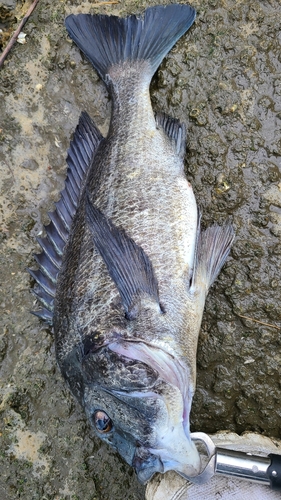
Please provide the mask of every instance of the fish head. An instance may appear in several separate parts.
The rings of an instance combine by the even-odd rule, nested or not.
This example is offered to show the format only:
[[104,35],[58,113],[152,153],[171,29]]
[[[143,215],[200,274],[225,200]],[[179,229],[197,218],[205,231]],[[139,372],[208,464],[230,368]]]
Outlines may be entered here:
[[92,427],[97,435],[119,452],[128,464],[134,467],[140,482],[145,483],[157,472],[163,473],[173,469],[183,476],[196,476],[200,470],[200,458],[197,450],[190,437],[189,426],[189,415],[193,391],[188,384],[187,368],[180,363],[174,357],[160,349],[138,341],[116,341],[108,344],[94,352],[87,353],[82,359],[83,392],[82,403]]

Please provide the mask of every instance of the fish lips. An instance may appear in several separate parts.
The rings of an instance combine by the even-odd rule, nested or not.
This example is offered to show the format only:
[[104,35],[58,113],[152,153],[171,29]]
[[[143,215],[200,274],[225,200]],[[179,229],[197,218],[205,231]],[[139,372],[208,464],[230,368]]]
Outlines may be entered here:
[[156,472],[163,473],[164,471],[164,465],[160,457],[152,454],[145,448],[140,446],[136,448],[135,454],[133,458],[132,465],[136,472],[138,479],[142,484],[146,484],[152,477]]
[[169,460],[161,459],[161,451],[159,455],[152,453],[147,449],[142,446],[137,447],[132,461],[132,465],[134,468],[140,483],[145,484],[151,479],[154,474],[159,473],[163,474],[169,470],[174,470],[184,478],[189,479],[190,477],[198,475],[200,471],[200,467],[201,461],[199,457],[199,463],[194,465],[194,467],[190,464],[186,466],[183,464],[181,465],[172,459]]

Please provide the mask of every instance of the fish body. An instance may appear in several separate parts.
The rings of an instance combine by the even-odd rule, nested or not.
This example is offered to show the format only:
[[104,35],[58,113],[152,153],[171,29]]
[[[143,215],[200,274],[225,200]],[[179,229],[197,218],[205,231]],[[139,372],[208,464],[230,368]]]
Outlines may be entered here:
[[106,84],[112,100],[112,115],[107,138],[103,137],[86,113],[82,114],[68,154],[68,174],[65,188],[47,231],[47,239],[38,240],[44,252],[36,257],[40,270],[31,272],[40,287],[34,291],[45,308],[36,313],[53,325],[58,363],[73,393],[80,402],[97,434],[116,449],[130,465],[134,466],[141,482],[147,482],[155,472],[163,472],[172,469],[187,477],[200,472],[200,456],[190,437],[189,416],[195,386],[197,341],[207,292],[227,257],[233,238],[233,228],[214,226],[202,233],[193,190],[184,173],[185,126],[178,121],[162,113],[153,114],[148,87],[152,77],[164,56],[194,21],[195,11],[191,6],[175,5],[148,8],[143,17],[128,16],[125,20],[114,16],[71,15],[66,20],[66,27],[71,37],[90,60]]

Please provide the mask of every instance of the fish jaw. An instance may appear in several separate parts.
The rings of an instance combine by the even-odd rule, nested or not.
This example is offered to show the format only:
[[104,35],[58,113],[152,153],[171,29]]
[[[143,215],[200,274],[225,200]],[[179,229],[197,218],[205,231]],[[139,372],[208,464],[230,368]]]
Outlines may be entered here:
[[148,482],[156,472],[165,473],[170,470],[176,471],[177,473],[186,478],[198,475],[201,469],[201,460],[197,449],[194,443],[187,437],[181,424],[172,429],[159,439],[159,445],[158,449],[150,448],[137,447],[132,464],[137,474],[139,481],[144,484]]
[[159,473],[164,473],[164,465],[160,457],[152,453],[147,449],[140,446],[136,450],[132,463],[133,468],[134,468],[140,483],[145,484],[152,478],[154,474]]
[[164,467],[163,473],[169,470],[175,470],[183,475],[189,476],[193,476],[199,473],[201,464],[200,457],[196,447],[191,438],[186,435],[181,421],[177,426],[171,428],[163,435],[158,437],[159,446],[157,450],[150,448],[149,450],[153,455],[158,455],[162,462]]

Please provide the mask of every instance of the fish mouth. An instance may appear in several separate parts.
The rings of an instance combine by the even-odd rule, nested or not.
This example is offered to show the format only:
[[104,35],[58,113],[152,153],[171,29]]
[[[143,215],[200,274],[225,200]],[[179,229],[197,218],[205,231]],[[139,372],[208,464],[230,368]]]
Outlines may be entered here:
[[146,484],[152,477],[156,473],[164,473],[164,465],[161,458],[151,453],[146,448],[139,446],[141,447],[137,447],[132,463],[137,475],[138,479],[142,484]]
[[[108,345],[110,349],[120,355],[143,362],[158,372],[160,378],[170,386],[176,388],[174,393],[178,399],[178,406],[172,402],[167,402],[167,408],[169,423],[157,429],[155,442],[153,446],[139,444],[136,449],[132,464],[136,471],[139,481],[145,485],[156,472],[163,473],[169,470],[174,470],[184,477],[190,477],[195,476],[200,472],[201,466],[200,456],[195,445],[191,439],[189,427],[189,417],[193,393],[193,386],[188,366],[169,353],[157,347],[142,342],[130,341],[114,342]],[[162,397],[151,389],[146,392],[142,391],[128,392],[126,396],[156,398]],[[121,391],[113,391],[121,396]]]
[[174,470],[182,476],[188,479],[199,474],[201,467],[201,461],[197,450],[194,444],[194,449],[191,445],[191,452],[188,453],[189,462],[192,457],[192,463],[184,463],[184,459],[181,462],[173,458],[167,456],[167,452],[162,450],[152,450],[142,447],[137,448],[133,459],[132,464],[136,472],[138,479],[142,484],[146,484],[156,473],[164,473],[170,470]]
[[201,459],[195,444],[189,439],[183,439],[186,437],[182,435],[180,427],[179,428],[179,436],[174,436],[174,440],[171,440],[171,434],[167,436],[166,445],[164,448],[155,450],[153,449],[149,449],[152,455],[158,458],[163,467],[163,470],[159,471],[164,473],[170,470],[174,470],[175,471],[185,478],[196,476],[200,473],[201,467]]

